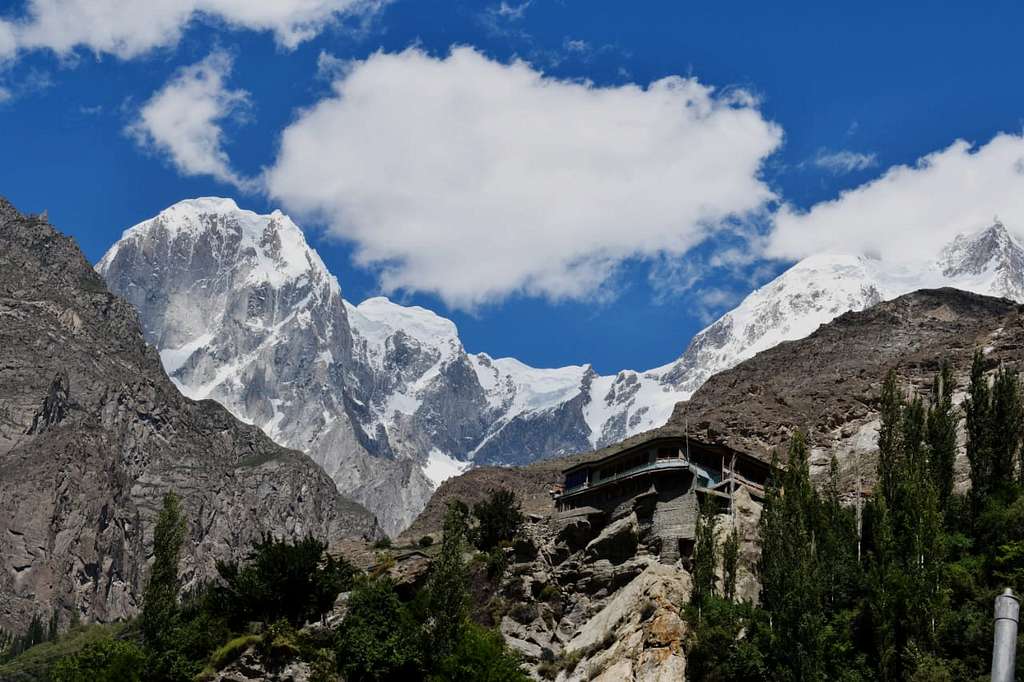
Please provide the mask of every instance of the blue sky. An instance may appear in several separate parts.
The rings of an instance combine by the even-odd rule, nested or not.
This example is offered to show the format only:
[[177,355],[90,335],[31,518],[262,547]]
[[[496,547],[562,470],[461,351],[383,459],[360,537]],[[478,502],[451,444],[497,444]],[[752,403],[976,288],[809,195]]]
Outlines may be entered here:
[[[468,273],[462,290],[434,284],[444,260],[390,274],[396,300],[426,306],[455,320],[468,350],[515,356],[534,366],[592,363],[601,372],[658,366],[679,356],[694,333],[809,249],[886,250],[888,235],[898,232],[926,251],[951,230],[976,229],[981,215],[1005,215],[1012,230],[1019,211],[1018,170],[1003,168],[1024,153],[1017,149],[1024,113],[1024,90],[1017,86],[1024,9],[1017,3],[808,3],[627,3],[539,0],[527,3],[391,1],[378,7],[342,7],[298,38],[247,17],[194,16],[149,42],[108,44],[26,29],[46,9],[74,11],[75,0],[0,3],[0,16],[24,32],[0,68],[0,136],[5,154],[0,191],[24,211],[47,210],[52,221],[79,241],[90,260],[96,261],[124,229],[182,198],[221,194],[261,213],[282,206],[298,220],[353,302],[381,292],[394,250],[356,264],[352,255],[388,245],[366,216],[360,230],[341,224],[353,206],[334,202],[327,189],[304,194],[302,169],[282,168],[282,132],[310,121],[303,114],[333,98],[332,81],[400,70],[396,83],[418,83],[432,69],[502,75],[513,60],[569,92],[569,84],[624,93],[640,104],[644,95],[615,89],[678,75],[715,88],[712,99],[743,91],[752,99],[722,105],[756,117],[755,140],[708,151],[713,162],[747,155],[758,167],[728,171],[736,186],[718,208],[741,206],[742,218],[715,219],[716,227],[679,227],[689,236],[682,247],[657,230],[658,244],[633,243],[607,226],[610,252],[570,254],[556,281],[528,268],[481,300],[470,300],[480,270]],[[141,112],[157,93],[213,54],[227,60],[222,91],[247,94],[218,123],[225,162],[238,177],[252,179],[268,168],[293,174],[268,188],[257,183],[242,188],[207,174],[188,175],[151,133],[138,133]],[[617,201],[611,210],[619,224],[662,224],[678,195],[707,193],[712,189],[684,183]],[[446,201],[436,186],[416,193],[353,179],[354,190],[385,204],[411,202],[409,216],[432,212],[423,197]],[[568,164],[549,177],[565,179],[565,204],[558,201],[562,188],[545,180],[544,195],[564,221],[590,219]],[[359,123],[375,127],[392,100],[374,93],[375,110],[338,112],[340,123],[305,131],[316,135]],[[465,231],[487,241],[495,215],[465,202],[438,217],[466,219]],[[398,151],[371,141],[338,170],[325,161],[324,175],[352,173]],[[588,274],[597,262],[607,272],[592,283],[573,289],[577,254]],[[588,128],[588,104],[575,114],[551,108],[550,117],[573,115],[576,126]],[[472,48],[459,71],[447,56],[455,46]],[[497,150],[515,148],[516,130],[498,132]],[[472,101],[435,114],[488,111]],[[639,178],[660,177],[669,164],[636,170]],[[743,198],[751,181],[773,198]],[[1010,134],[1003,148],[982,151],[998,133]],[[934,197],[945,223],[920,209]],[[685,156],[691,139],[666,132]],[[416,117],[416,103],[399,97],[394,103]],[[714,265],[717,255],[740,253],[728,266]],[[406,60],[374,61],[373,55],[402,55]],[[949,151],[958,138],[977,146]],[[352,66],[369,58],[380,71]],[[937,154],[922,171],[918,159]],[[382,224],[402,221],[389,212]],[[752,150],[760,139],[772,149]],[[616,169],[629,178],[635,168]]]

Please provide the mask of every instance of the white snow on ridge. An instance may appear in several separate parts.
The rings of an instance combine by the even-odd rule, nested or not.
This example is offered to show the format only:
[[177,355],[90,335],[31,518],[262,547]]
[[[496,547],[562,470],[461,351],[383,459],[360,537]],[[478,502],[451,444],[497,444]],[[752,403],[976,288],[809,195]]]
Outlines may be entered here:
[[471,462],[456,459],[434,447],[429,453],[427,461],[422,468],[424,473],[436,489],[446,480],[462,473],[471,466]]

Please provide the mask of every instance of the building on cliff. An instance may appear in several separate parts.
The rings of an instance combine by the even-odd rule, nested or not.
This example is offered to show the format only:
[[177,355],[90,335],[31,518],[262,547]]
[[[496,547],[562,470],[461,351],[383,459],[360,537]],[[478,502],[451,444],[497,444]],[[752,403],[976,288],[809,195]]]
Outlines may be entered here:
[[713,499],[722,513],[732,511],[735,494],[742,488],[755,500],[763,500],[771,466],[760,459],[724,446],[705,443],[684,436],[670,435],[631,441],[608,449],[598,458],[564,469],[564,484],[553,492],[556,508],[556,521],[563,525],[571,525],[585,518],[591,526],[618,527],[628,518],[628,525],[635,528],[638,541],[665,563],[688,559],[692,553],[700,499]]

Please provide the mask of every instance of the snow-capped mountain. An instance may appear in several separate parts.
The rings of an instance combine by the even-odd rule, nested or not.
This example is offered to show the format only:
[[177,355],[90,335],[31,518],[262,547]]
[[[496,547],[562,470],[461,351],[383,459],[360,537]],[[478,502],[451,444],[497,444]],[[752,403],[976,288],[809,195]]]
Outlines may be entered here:
[[440,482],[474,464],[516,464],[547,456],[587,450],[665,421],[677,399],[675,393],[629,371],[616,377],[599,377],[588,365],[538,370],[513,359],[466,353],[454,324],[430,311],[374,297],[355,306],[342,298],[338,283],[292,221],[278,211],[265,216],[241,209],[230,199],[204,198],[181,202],[127,230],[96,266],[111,288],[138,308],[147,339],[158,348],[166,370],[187,396],[218,400],[241,419],[257,425],[281,444],[305,451],[331,475],[341,490],[374,511],[387,531],[395,533],[411,522]]
[[803,259],[772,281],[748,295],[740,304],[694,337],[682,357],[663,371],[653,371],[687,398],[711,376],[782,342],[802,338],[812,333],[821,325],[848,311],[857,311],[919,289],[949,287],[1024,302],[1024,248],[997,219],[994,224],[977,232],[959,235],[943,248],[937,259],[919,264],[898,265],[863,256],[820,254]]
[[167,372],[190,397],[217,399],[239,417],[257,425],[282,444],[305,451],[331,475],[341,491],[372,509],[388,532],[397,533],[412,521],[440,482],[474,464],[519,464],[555,455],[588,450],[664,424],[678,401],[688,398],[708,377],[780,342],[803,337],[834,317],[922,287],[956,286],[984,293],[1024,298],[1024,251],[1000,224],[950,243],[937,261],[917,270],[899,270],[864,257],[823,255],[805,259],[763,287],[694,338],[680,360],[646,372],[628,370],[602,377],[587,365],[538,370],[513,359],[466,353],[454,323],[424,308],[398,305],[385,298],[371,298],[355,306],[343,299],[339,285],[295,224],[279,211],[266,216],[239,209],[232,200],[208,198],[183,201],[126,231],[96,267],[112,289],[139,308],[147,339],[159,349]]

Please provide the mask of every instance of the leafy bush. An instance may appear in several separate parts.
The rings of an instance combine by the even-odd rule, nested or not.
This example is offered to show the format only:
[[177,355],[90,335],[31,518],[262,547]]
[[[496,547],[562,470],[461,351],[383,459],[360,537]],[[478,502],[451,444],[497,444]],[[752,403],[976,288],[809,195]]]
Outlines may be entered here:
[[87,645],[77,653],[59,660],[49,674],[51,682],[136,682],[142,680],[143,667],[146,657],[142,649],[132,642],[110,638],[106,638]]
[[488,551],[503,542],[510,542],[516,535],[522,526],[524,519],[518,499],[514,492],[505,488],[491,491],[490,497],[483,502],[476,504],[473,508],[473,516],[478,520],[478,526],[476,530],[476,546],[483,551]]
[[248,621],[274,622],[283,618],[297,628],[307,621],[318,619],[332,607],[339,593],[351,586],[355,570],[347,561],[325,554],[326,544],[310,536],[293,543],[283,540],[277,540],[268,535],[255,545],[242,567],[237,562],[218,562],[217,570],[223,583],[218,589],[221,607],[236,627]]
[[425,535],[419,539],[418,543],[420,547],[424,548],[432,546],[434,542],[434,538],[429,535]]
[[522,671],[520,660],[506,648],[500,633],[470,623],[463,632],[453,653],[439,662],[438,668],[427,677],[430,682],[526,682],[531,678]]
[[543,601],[548,602],[557,601],[560,597],[560,593],[557,587],[552,584],[546,584],[541,590],[538,597]]
[[400,601],[390,580],[383,578],[361,582],[353,591],[349,599],[347,614],[339,629],[336,656],[338,670],[349,682],[418,679],[422,676],[418,628],[409,611]]
[[388,549],[392,548],[393,544],[391,538],[386,535],[375,542],[373,546],[376,549]]
[[507,559],[505,551],[500,547],[494,547],[486,554],[486,571],[489,578],[496,579],[500,578],[505,572],[507,568]]

